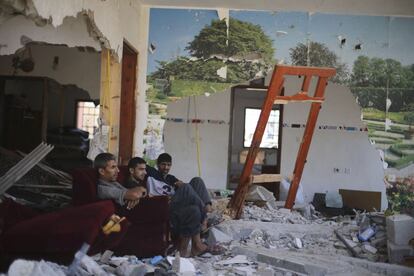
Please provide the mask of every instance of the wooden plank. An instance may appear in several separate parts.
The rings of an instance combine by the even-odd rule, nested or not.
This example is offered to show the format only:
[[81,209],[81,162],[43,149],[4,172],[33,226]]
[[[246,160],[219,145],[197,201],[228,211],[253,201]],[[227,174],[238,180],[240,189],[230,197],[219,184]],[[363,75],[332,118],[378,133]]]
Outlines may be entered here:
[[370,212],[377,210],[377,211],[381,210],[381,192],[371,191],[351,190],[343,189],[339,189],[339,193],[341,194],[343,201],[344,205],[351,208],[355,208],[365,210]]
[[253,179],[252,183],[264,183],[275,182],[279,182],[283,179],[282,178],[281,174],[263,174],[259,175],[253,175]]
[[295,102],[309,102],[314,103],[312,102],[322,103],[323,101],[324,100],[315,99],[311,100],[313,99],[305,100],[290,100],[276,99],[274,102],[274,104],[284,104],[282,105]]
[[264,103],[263,104],[259,118],[248,153],[246,162],[241,175],[239,184],[236,189],[235,193],[229,203],[229,205],[234,213],[234,218],[239,219],[240,218],[243,210],[243,205],[248,192],[251,180],[251,173],[257,154],[260,149],[260,145],[273,105],[275,98],[280,95],[283,87],[284,79],[282,74],[276,69],[273,74],[271,80]]

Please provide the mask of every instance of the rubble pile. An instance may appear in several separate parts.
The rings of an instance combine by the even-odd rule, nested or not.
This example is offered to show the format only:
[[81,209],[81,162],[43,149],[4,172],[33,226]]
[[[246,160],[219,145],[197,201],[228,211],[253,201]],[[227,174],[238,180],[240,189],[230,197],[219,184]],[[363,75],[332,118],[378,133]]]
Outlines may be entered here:
[[[11,197],[17,202],[35,209],[45,211],[51,211],[59,209],[69,204],[71,200],[72,186],[72,177],[66,173],[52,168],[44,163],[40,162],[24,175],[2,196]],[[16,153],[0,147],[0,175],[4,175],[26,155],[20,152]]]
[[335,243],[335,247],[342,247],[348,249],[354,257],[362,258],[374,261],[386,262],[388,260],[387,255],[387,237],[384,214],[380,213],[362,213],[356,212],[355,219],[349,224],[345,224],[340,228],[337,229],[337,236],[342,240]]
[[244,207],[244,211],[242,219],[249,220],[269,222],[285,223],[298,224],[310,224],[314,223],[325,224],[335,224],[335,221],[324,221],[324,219],[308,219],[303,216],[300,212],[293,210],[283,208],[277,209],[272,209],[272,210],[259,207],[255,205],[248,205]]

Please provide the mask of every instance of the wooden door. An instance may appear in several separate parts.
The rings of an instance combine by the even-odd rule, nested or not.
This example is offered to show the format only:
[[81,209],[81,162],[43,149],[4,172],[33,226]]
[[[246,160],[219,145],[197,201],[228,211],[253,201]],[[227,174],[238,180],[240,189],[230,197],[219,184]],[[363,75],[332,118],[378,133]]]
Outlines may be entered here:
[[120,113],[119,146],[119,164],[127,164],[132,155],[133,147],[133,141],[135,125],[135,106],[136,108],[135,99],[136,75],[137,60],[138,56],[136,52],[124,42],[123,46],[121,86]]

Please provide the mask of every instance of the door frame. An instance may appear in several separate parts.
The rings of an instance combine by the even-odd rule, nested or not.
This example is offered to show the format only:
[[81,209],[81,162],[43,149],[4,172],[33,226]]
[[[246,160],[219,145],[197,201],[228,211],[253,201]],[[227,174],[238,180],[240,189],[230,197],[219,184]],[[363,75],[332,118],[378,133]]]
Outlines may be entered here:
[[138,52],[124,40],[123,45],[123,51],[121,65],[121,89],[120,98],[119,133],[118,164],[125,165],[132,157],[133,151],[136,114],[135,110],[136,108],[136,102],[135,98],[137,74],[138,56]]

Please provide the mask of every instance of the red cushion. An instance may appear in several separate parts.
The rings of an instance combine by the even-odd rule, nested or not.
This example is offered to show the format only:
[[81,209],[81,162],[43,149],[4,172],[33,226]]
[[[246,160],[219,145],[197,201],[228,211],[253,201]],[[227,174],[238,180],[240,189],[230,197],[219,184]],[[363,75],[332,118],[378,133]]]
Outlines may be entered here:
[[21,205],[10,199],[5,199],[0,205],[0,233],[8,230],[12,226],[24,220],[37,216],[39,213],[25,206]]
[[56,212],[37,216],[14,225],[3,234],[3,244],[5,252],[9,253],[18,253],[22,255],[36,253],[40,255],[52,253],[59,254],[66,252],[73,255],[81,246],[85,242],[91,245],[89,253],[99,251],[103,248],[96,247],[105,247],[102,249],[108,249],[117,245],[127,229],[127,224],[124,224],[120,233],[113,233],[106,237],[102,232],[101,228],[107,220],[115,211],[114,204],[110,201],[101,201],[99,202],[77,207],[72,207]]

